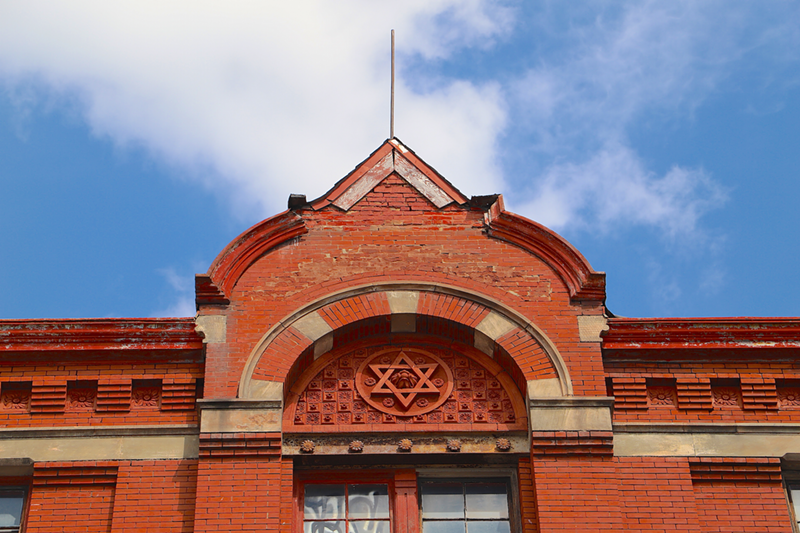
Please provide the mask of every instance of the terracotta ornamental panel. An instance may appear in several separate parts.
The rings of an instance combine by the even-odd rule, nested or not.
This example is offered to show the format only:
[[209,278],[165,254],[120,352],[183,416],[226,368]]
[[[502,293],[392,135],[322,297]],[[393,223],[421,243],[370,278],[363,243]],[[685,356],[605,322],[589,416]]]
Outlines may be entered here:
[[494,361],[465,345],[458,349],[433,345],[378,345],[340,350],[322,357],[298,380],[288,397],[284,429],[288,431],[308,432],[371,431],[401,430],[406,431],[431,431],[433,426],[442,431],[490,431],[525,430],[527,426],[524,405],[513,381]]

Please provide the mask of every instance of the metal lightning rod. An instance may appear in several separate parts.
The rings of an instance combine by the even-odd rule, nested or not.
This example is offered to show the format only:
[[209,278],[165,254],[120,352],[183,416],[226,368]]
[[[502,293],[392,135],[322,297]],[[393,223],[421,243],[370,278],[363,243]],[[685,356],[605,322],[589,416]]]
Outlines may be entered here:
[[395,90],[395,33],[393,28],[391,31],[391,91],[390,114],[390,139],[394,139],[394,112]]

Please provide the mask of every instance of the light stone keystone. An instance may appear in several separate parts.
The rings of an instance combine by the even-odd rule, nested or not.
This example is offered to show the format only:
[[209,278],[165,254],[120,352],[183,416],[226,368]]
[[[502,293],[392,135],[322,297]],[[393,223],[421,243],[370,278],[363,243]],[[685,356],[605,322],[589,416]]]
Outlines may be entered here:
[[386,295],[390,308],[392,314],[415,314],[417,311],[419,296],[419,292],[415,291],[389,291],[385,293]]

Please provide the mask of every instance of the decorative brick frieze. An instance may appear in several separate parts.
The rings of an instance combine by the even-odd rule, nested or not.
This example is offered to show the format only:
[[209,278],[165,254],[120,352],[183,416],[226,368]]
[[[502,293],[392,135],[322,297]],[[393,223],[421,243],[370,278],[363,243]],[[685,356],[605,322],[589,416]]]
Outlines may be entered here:
[[651,378],[647,378],[647,385],[648,405],[652,408],[669,408],[676,409],[678,404],[677,399],[677,388],[675,379]]
[[162,392],[162,385],[161,380],[133,380],[131,387],[131,409],[159,409],[161,404]]
[[31,413],[59,413],[64,412],[66,402],[67,384],[64,382],[58,383],[34,381],[32,386],[31,399]]
[[778,408],[778,399],[776,387],[776,382],[774,378],[767,378],[759,377],[755,378],[749,377],[743,377],[741,380],[741,390],[742,394],[743,408],[747,410],[774,410]]
[[248,457],[259,456],[279,456],[281,452],[281,435],[277,433],[210,433],[206,434],[200,434],[199,447],[200,458]]
[[642,377],[620,376],[611,376],[611,393],[615,399],[614,408],[621,410],[642,410],[648,408],[648,400],[646,379]]
[[712,410],[713,404],[710,379],[705,378],[685,377],[680,377],[676,380],[678,403],[679,409],[686,410]]
[[81,410],[90,411],[94,410],[97,397],[97,381],[74,381],[67,384],[67,390],[66,409],[69,411],[77,411]]
[[125,412],[130,411],[131,405],[131,389],[132,385],[130,380],[105,380],[98,383],[97,408],[97,412]]
[[742,458],[702,457],[700,458],[689,458],[689,464],[693,483],[712,483],[716,482],[737,483],[745,482],[749,483],[760,484],[772,482],[777,483],[781,482],[780,458]]
[[162,389],[161,410],[168,411],[194,410],[197,396],[196,384],[196,380],[192,379],[164,379],[162,383]]
[[776,381],[776,393],[779,409],[800,409],[800,380],[794,379],[781,379]]
[[531,437],[531,454],[536,455],[590,455],[613,456],[613,432],[608,431],[581,431],[557,432],[532,432]]
[[711,379],[711,392],[714,409],[742,409],[742,393],[740,383],[738,379],[723,378],[721,379]]
[[0,387],[0,410],[20,413],[30,411],[31,403],[32,383],[29,381],[21,381],[19,382],[4,382]]

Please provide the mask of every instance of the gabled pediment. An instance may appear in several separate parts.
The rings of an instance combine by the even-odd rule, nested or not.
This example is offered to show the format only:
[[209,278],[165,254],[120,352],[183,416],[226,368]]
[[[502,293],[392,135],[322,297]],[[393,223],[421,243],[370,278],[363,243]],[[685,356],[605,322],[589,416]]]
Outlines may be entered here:
[[310,204],[316,210],[332,204],[342,210],[347,211],[388,177],[394,173],[405,181],[439,209],[452,203],[463,204],[469,200],[445,179],[396,139],[388,140],[366,160],[347,176],[336,184],[329,192]]

